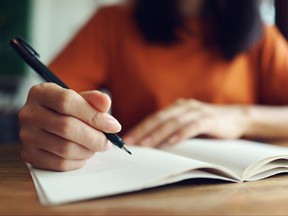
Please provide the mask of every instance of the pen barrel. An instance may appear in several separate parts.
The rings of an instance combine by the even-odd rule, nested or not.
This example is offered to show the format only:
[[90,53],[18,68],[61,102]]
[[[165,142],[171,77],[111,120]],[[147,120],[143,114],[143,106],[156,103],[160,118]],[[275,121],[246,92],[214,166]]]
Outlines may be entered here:
[[120,137],[116,134],[106,133],[104,131],[104,135],[108,138],[107,139],[110,141],[115,145],[120,148],[122,148],[125,144]]

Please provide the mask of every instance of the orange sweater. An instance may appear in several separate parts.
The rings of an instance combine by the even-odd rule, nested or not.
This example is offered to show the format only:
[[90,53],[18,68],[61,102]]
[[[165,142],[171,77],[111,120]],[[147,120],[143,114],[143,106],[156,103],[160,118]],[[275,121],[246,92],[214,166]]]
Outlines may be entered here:
[[109,90],[112,96],[112,114],[122,123],[124,132],[148,115],[172,103],[178,98],[192,98],[211,103],[224,104],[258,104],[281,105],[288,104],[288,47],[286,41],[275,27],[265,27],[262,38],[249,52],[238,55],[233,61],[226,62],[216,50],[209,49],[204,46],[198,21],[190,21],[193,32],[192,36],[180,31],[182,42],[169,47],[147,43],[139,32],[132,18],[131,8],[118,5],[100,9],[52,63],[51,67],[69,86],[77,91],[105,88]]

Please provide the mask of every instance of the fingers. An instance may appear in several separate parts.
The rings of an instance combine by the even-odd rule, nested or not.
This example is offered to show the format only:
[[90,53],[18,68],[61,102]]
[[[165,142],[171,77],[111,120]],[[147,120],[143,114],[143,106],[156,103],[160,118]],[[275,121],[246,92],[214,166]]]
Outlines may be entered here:
[[19,113],[20,131],[20,138],[22,145],[23,153],[22,151],[23,159],[30,163],[35,167],[63,171],[70,170],[79,168],[85,164],[85,160],[93,156],[95,152],[103,151],[109,148],[110,144],[103,132],[113,133],[118,132],[121,128],[119,122],[106,112],[110,108],[111,102],[110,98],[106,95],[96,91],[89,92],[85,92],[81,95],[71,90],[64,89],[54,84],[49,83],[45,83],[33,87],[30,91],[26,103]]
[[[200,108],[202,103],[194,100],[178,100],[175,104],[153,115],[141,123],[124,137],[124,141],[128,144],[137,144],[145,146],[157,146],[168,140],[171,142],[176,142],[181,139],[183,135],[179,131],[186,127],[188,123],[195,124],[194,122],[203,115]],[[195,134],[203,132],[201,128],[201,131],[194,131]],[[179,134],[176,138],[176,133]]]
[[[85,147],[90,150],[95,152],[98,151],[103,151],[103,149],[106,149],[107,141],[108,141],[104,134],[100,131],[96,130],[78,119],[68,116],[62,115],[58,113],[39,107],[37,110],[37,116],[40,116],[35,118],[31,117],[29,119],[29,124],[33,125],[33,127],[40,128],[45,131],[52,134],[57,135],[67,140],[70,140]],[[45,116],[45,118],[41,118],[41,116]]]
[[97,109],[102,112],[108,112],[108,109],[109,111],[111,105],[111,101],[110,97],[106,94],[103,93],[99,91],[86,91],[88,92],[84,92],[80,93],[81,96],[93,106]]
[[197,136],[198,135],[207,133],[211,126],[211,118],[207,114],[207,110],[209,110],[209,106],[204,103],[192,99],[188,100],[182,99],[177,101],[171,106],[151,116],[136,127],[132,130],[124,137],[124,141],[128,144],[133,145],[138,145],[154,147],[158,146],[164,143],[177,143],[185,139]]
[[68,171],[78,169],[84,166],[85,164],[85,160],[72,160],[63,158],[51,153],[41,149],[33,148],[24,148],[21,153],[21,155],[23,159],[37,168],[44,169],[60,171]]
[[167,142],[173,144],[179,143],[181,141],[188,138],[194,137],[198,135],[206,133],[207,128],[205,125],[205,121],[203,121],[203,116],[196,112],[186,113],[182,113],[168,120],[162,124],[156,129],[149,134],[142,140],[139,141],[139,145],[146,146],[155,147]]
[[94,105],[96,105],[98,101],[92,100],[93,99],[99,99],[99,106],[99,110],[96,109],[79,94],[72,90],[64,89],[56,85],[49,83],[43,83],[42,85],[38,85],[32,88],[29,94],[28,100],[36,101],[41,105],[48,108],[53,110],[61,114],[69,116],[76,118],[97,129],[104,132],[111,133],[116,133],[121,130],[121,126],[117,120],[109,114],[99,111],[107,109],[110,105],[108,105],[107,96],[103,94],[98,94],[94,96],[87,96],[87,92],[83,94],[89,98]]
[[167,142],[171,144],[176,144],[186,139],[198,136],[198,135],[207,134],[213,124],[213,120],[208,116],[206,117],[202,116],[199,116],[199,118],[193,120],[186,124],[185,124],[172,134],[166,141]]
[[202,116],[200,113],[192,112],[191,113],[187,112],[188,113],[183,113],[178,116],[174,117],[163,124],[156,130],[155,130],[148,136],[149,137],[144,139],[144,141],[140,142],[140,145],[149,146],[157,146],[162,144],[166,142],[173,144],[177,143],[185,139],[190,137],[194,137],[205,132],[205,127],[203,127]]
[[193,100],[182,100],[181,103],[177,103],[172,106],[157,113],[141,123],[124,138],[124,141],[128,144],[135,144],[152,147],[160,145],[167,142],[170,143],[177,143],[185,139],[201,135],[207,135],[222,138],[238,138],[242,136],[247,128],[247,116],[244,108],[240,106],[220,106],[212,105]]
[[22,146],[24,146],[24,148],[29,148],[29,147],[41,149],[61,157],[64,159],[73,160],[79,160],[79,159],[83,160],[88,159],[94,155],[94,152],[83,146],[66,139],[63,138],[40,130],[34,130],[34,136],[30,136],[31,131],[26,129],[22,129],[20,132],[20,136],[22,141]]

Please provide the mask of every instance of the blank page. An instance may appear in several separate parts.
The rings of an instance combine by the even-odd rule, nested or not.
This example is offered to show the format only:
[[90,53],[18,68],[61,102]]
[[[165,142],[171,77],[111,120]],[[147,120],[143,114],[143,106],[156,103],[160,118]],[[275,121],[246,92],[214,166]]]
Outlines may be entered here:
[[129,147],[132,152],[132,156],[123,151],[115,147],[104,153],[97,153],[87,162],[86,166],[78,170],[66,172],[57,172],[41,170],[30,167],[34,181],[38,188],[38,193],[42,200],[42,204],[46,205],[57,204],[110,195],[134,191],[153,186],[157,181],[157,185],[160,185],[159,180],[163,179],[163,185],[168,177],[193,169],[201,167],[211,167],[208,164],[163,152],[155,149],[136,147]]
[[247,167],[257,162],[278,156],[288,155],[288,148],[274,145],[272,145],[244,140],[223,140],[201,139],[191,139],[177,145],[165,146],[161,148],[162,150],[198,160],[204,161],[208,163],[217,164],[226,167],[241,176]]

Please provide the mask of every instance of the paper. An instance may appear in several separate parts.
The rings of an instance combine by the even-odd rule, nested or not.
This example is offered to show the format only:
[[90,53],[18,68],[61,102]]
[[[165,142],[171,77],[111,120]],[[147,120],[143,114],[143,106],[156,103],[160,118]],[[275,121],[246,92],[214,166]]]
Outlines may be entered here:
[[92,158],[87,161],[87,165],[80,169],[68,172],[57,172],[34,169],[33,167],[29,167],[33,178],[40,201],[44,205],[53,205],[125,193],[162,185],[192,178],[205,178],[220,179],[228,181],[237,182],[261,179],[279,173],[288,171],[287,166],[288,148],[275,146],[241,140],[208,140],[192,139],[176,145],[163,147],[159,150],[150,148],[138,147],[128,147],[132,152],[131,156],[115,147],[104,153],[96,153]]

